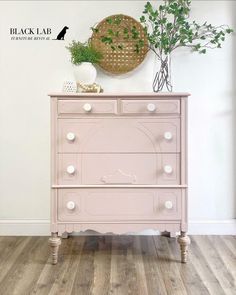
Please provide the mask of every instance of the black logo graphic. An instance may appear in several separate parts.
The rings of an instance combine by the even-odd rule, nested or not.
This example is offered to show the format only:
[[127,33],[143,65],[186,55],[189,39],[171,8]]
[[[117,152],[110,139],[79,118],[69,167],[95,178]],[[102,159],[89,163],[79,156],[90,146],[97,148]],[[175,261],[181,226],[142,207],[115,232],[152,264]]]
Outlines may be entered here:
[[57,36],[57,38],[55,39],[51,39],[54,40],[64,40],[64,39],[67,29],[69,29],[69,27],[65,26],[60,32]]

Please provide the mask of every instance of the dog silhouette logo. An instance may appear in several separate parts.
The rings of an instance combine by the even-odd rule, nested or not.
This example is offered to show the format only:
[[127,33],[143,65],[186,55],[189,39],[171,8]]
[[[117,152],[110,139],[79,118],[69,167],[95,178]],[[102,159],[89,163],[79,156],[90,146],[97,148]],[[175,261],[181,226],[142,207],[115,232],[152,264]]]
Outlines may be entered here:
[[57,36],[57,38],[55,39],[51,39],[54,40],[64,40],[65,35],[67,31],[69,28],[70,27],[65,26],[64,27]]

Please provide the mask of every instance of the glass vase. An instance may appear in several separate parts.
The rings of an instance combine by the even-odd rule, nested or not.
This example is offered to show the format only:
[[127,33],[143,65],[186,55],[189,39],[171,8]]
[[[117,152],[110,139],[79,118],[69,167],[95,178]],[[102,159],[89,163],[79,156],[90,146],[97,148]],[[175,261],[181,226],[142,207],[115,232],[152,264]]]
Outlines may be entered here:
[[167,91],[172,92],[173,89],[171,77],[171,56],[169,55],[163,55],[159,58],[158,59],[158,67],[156,72],[155,73],[153,83],[153,90],[154,92]]

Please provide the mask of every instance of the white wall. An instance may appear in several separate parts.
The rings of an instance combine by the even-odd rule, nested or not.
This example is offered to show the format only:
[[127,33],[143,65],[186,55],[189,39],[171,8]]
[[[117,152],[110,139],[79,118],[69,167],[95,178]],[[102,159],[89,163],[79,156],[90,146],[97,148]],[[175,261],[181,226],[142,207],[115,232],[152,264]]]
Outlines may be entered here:
[[[50,183],[49,176],[50,159],[49,128],[50,124],[49,109],[49,100],[47,93],[61,90],[63,80],[72,77],[72,68],[69,55],[65,47],[71,39],[86,40],[90,35],[90,27],[103,18],[111,14],[122,13],[138,18],[142,12],[145,1],[44,1],[40,2],[0,1],[0,95],[1,99],[0,118],[0,233],[11,234],[21,233],[42,234],[48,231]],[[236,232],[236,226],[233,220],[236,214],[234,173],[236,165],[235,154],[236,143],[235,130],[235,98],[236,90],[234,85],[235,73],[235,36],[227,39],[221,50],[210,51],[206,56],[189,53],[184,49],[175,53],[172,59],[175,91],[186,91],[192,93],[189,102],[189,205],[190,230],[194,233],[217,233],[217,227],[223,233]],[[143,64],[132,73],[118,77],[107,76],[100,72],[97,81],[107,91],[151,91],[154,58],[150,54]],[[235,28],[236,1],[193,1],[192,6],[192,18],[201,21],[208,21],[217,24],[226,23]],[[66,36],[66,41],[10,41],[9,27],[51,27],[56,35],[65,24],[70,28]]]

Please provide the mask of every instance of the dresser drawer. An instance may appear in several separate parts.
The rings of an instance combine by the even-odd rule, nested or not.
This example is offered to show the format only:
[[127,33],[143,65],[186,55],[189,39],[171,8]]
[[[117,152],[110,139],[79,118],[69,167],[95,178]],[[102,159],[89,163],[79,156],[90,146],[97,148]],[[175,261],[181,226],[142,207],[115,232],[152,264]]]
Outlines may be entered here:
[[74,119],[62,118],[58,119],[58,126],[57,139],[58,149],[60,153],[107,153],[111,152],[118,153],[164,153],[171,152],[175,153],[180,151],[180,118],[134,118],[114,117],[112,118],[88,118]]
[[95,190],[91,189],[61,189],[58,193],[58,206],[57,210],[58,216],[58,220],[63,222],[68,221],[80,222],[99,221],[105,221],[148,220],[179,220],[181,217],[181,190],[175,189],[99,189]]
[[124,114],[147,114],[151,115],[168,114],[180,114],[180,100],[175,99],[177,100],[122,100],[121,103],[121,112]]
[[117,104],[116,100],[59,100],[58,103],[58,113],[59,115],[68,114],[75,114],[91,116],[91,114],[116,114],[117,112]]
[[137,184],[176,184],[176,185],[180,184],[180,159],[179,154],[58,154],[58,167],[59,167],[57,176],[58,184],[71,185],[77,185],[81,184],[88,185],[93,185],[128,184],[132,185]]

